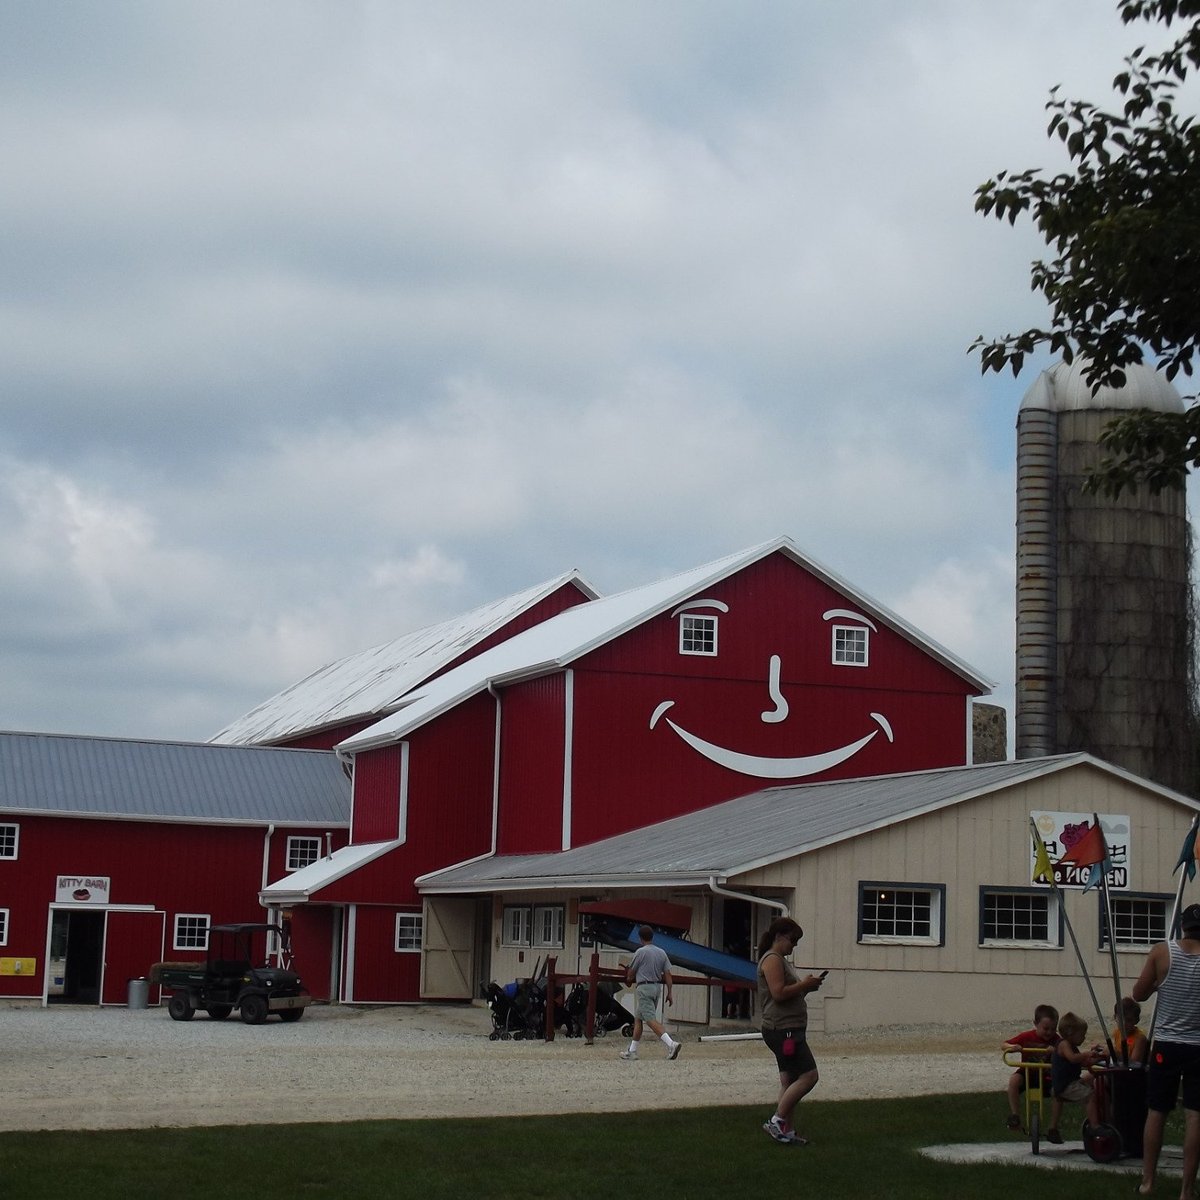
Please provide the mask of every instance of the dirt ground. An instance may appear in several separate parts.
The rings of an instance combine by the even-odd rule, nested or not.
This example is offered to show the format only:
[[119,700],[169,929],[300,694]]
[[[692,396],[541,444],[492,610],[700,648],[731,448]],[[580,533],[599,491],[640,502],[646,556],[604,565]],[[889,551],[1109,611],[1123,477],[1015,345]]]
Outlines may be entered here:
[[[0,1130],[124,1128],[603,1111],[774,1102],[777,1077],[772,1060],[760,1041],[698,1041],[701,1031],[682,1027],[683,1052],[673,1064],[649,1038],[637,1063],[618,1059],[625,1041],[613,1033],[589,1046],[580,1039],[490,1041],[490,1015],[480,1007],[409,1006],[384,1008],[314,1007],[292,1026],[273,1020],[257,1028],[203,1017],[184,1023],[171,1021],[164,1009],[50,1009],[12,1004],[0,1009]],[[811,1039],[822,1077],[815,1096],[827,1100],[996,1089],[999,1106],[1005,1074],[999,1051],[1003,1028],[882,1030],[858,1036],[816,1035]]]

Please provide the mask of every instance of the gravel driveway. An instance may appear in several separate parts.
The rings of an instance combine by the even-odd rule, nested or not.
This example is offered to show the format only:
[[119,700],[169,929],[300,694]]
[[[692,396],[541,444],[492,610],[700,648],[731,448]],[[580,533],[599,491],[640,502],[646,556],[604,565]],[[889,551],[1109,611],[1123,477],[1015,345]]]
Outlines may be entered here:
[[[728,1104],[774,1104],[777,1075],[761,1041],[697,1042],[698,1031],[683,1026],[684,1051],[670,1064],[647,1039],[640,1062],[626,1063],[616,1056],[626,1043],[614,1034],[586,1046],[581,1039],[558,1038],[554,1043],[489,1041],[490,1017],[483,1007],[415,1006],[376,1008],[314,1006],[298,1023],[245,1026],[239,1020],[173,1022],[164,1009],[52,1007],[0,1002],[0,1130],[121,1128],[600,1111]],[[822,1077],[814,1098],[829,1100],[996,1089],[999,1111],[1005,1074],[998,1045],[1020,1021],[1005,1027],[885,1029],[869,1035],[814,1035],[812,1042]]]

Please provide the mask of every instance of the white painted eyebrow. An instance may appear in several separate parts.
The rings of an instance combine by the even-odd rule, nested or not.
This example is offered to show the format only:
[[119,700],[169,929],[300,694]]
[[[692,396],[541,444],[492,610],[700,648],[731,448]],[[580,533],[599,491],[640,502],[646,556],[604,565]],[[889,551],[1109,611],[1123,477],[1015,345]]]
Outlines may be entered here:
[[831,609],[823,613],[823,620],[829,620],[833,618],[841,618],[855,621],[867,626],[874,631],[878,631],[876,625],[869,619],[861,615],[850,610],[840,609]]
[[699,599],[694,601],[690,601],[679,606],[671,613],[671,618],[683,612],[701,608],[713,608],[725,613],[729,611],[728,605],[716,599]]

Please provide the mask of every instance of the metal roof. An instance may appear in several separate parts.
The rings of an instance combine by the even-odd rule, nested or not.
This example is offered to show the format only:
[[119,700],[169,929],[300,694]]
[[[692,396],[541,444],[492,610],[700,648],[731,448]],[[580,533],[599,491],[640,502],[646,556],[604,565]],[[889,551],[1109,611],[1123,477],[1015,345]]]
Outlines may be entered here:
[[462,614],[330,663],[269,698],[217,733],[212,742],[242,744],[272,743],[389,712],[404,695],[473,646],[563,586],[573,583],[588,599],[598,594],[575,570]]
[[776,552],[784,554],[908,640],[917,645],[984,694],[994,686],[964,662],[891,611],[797,549],[789,538],[782,537],[638,588],[578,605],[518,634],[409,693],[398,711],[338,744],[340,749],[354,752],[395,742],[416,728],[488,687],[556,670],[742,569]]
[[265,887],[260,892],[260,899],[264,905],[283,905],[306,902],[316,892],[404,844],[400,839],[381,842],[352,844],[345,846]]
[[726,880],[768,864],[785,860],[1039,777],[1086,764],[1156,792],[1196,812],[1200,804],[1082,753],[821,783],[773,787],[658,824],[564,852],[491,857],[423,876],[416,882],[423,893],[502,892],[528,889],[630,886],[666,887]]
[[205,823],[279,824],[341,828],[349,825],[350,782],[333,752],[12,732],[0,732],[0,812]]
[[1060,362],[1039,374],[1022,399],[1021,409],[1042,409],[1053,412],[1073,410],[1123,410],[1144,409],[1172,413],[1183,413],[1185,405],[1180,394],[1164,373],[1145,363],[1130,364],[1123,368],[1127,380],[1122,387],[1102,386],[1094,392],[1085,375],[1090,365],[1088,359],[1077,355],[1071,363]]

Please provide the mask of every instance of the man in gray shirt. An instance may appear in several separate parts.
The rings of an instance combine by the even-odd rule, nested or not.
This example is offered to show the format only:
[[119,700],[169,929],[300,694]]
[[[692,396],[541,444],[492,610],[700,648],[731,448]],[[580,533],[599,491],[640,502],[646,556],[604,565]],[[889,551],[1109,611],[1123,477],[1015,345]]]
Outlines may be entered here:
[[641,944],[634,953],[627,967],[626,978],[627,985],[636,987],[636,1012],[631,1044],[619,1056],[626,1060],[636,1060],[639,1056],[639,1044],[646,1023],[667,1048],[668,1061],[677,1058],[681,1049],[681,1043],[673,1039],[657,1020],[658,1004],[662,988],[665,984],[665,1001],[668,1006],[673,1003],[673,982],[669,957],[661,948],[653,944],[653,928],[644,924],[639,927],[638,933]]

